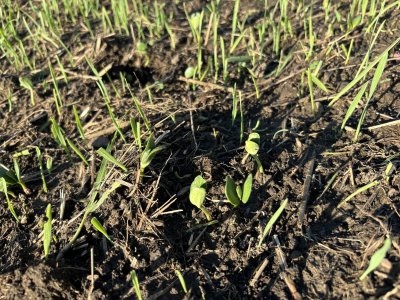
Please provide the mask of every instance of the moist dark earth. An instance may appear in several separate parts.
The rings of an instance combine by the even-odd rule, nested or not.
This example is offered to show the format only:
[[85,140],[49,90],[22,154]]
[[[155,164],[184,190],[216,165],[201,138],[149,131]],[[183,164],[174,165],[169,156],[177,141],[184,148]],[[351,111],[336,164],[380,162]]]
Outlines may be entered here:
[[[338,46],[324,57],[329,42],[342,35],[325,39],[322,7],[318,0],[314,7],[314,28],[318,39],[314,51],[325,59],[319,78],[330,88],[330,94],[315,89],[316,114],[311,111],[307,84],[302,83],[301,75],[307,67],[299,40],[306,44],[302,19],[292,11],[289,15],[293,23],[293,38],[280,42],[284,53],[294,52],[292,60],[278,77],[266,77],[278,66],[279,58],[271,50],[271,37],[266,38],[265,59],[257,65],[259,93],[258,99],[249,72],[231,64],[226,82],[208,76],[200,83],[188,82],[183,75],[187,67],[197,63],[197,50],[181,4],[168,4],[165,9],[175,15],[171,22],[177,45],[172,49],[167,34],[163,35],[147,48],[146,57],[137,52],[131,35],[102,34],[100,24],[93,24],[96,36],[92,37],[84,28],[66,24],[63,40],[76,60],[67,83],[60,79],[59,88],[63,103],[60,116],[56,111],[52,94],[43,83],[51,79],[47,59],[54,63],[57,49],[50,50],[47,58],[38,59],[36,71],[17,71],[4,57],[0,57],[0,163],[12,169],[12,155],[28,148],[31,154],[17,158],[29,192],[14,186],[10,188],[15,195],[11,200],[20,219],[18,224],[9,211],[3,193],[0,208],[0,299],[132,299],[136,297],[130,273],[136,270],[143,299],[377,299],[400,299],[400,176],[395,167],[387,181],[384,177],[388,159],[399,166],[400,125],[367,128],[400,118],[400,72],[399,47],[389,52],[389,60],[377,91],[370,103],[360,137],[355,143],[353,138],[362,110],[357,109],[344,130],[339,129],[346,111],[356,92],[351,91],[330,108],[328,96],[335,94],[352,80],[368,48],[371,37],[356,28],[346,39],[354,38],[354,51],[346,67]],[[92,215],[101,221],[114,243],[109,242],[87,220],[77,242],[61,258],[57,256],[75,232],[80,222],[101,161],[95,150],[106,146],[114,139],[112,154],[129,169],[127,173],[109,163],[106,189],[117,179],[124,182]],[[121,72],[126,76],[129,87],[136,96],[151,125],[152,132],[165,148],[155,157],[139,185],[134,189],[139,163],[139,152],[128,121],[130,117],[141,118],[128,90],[122,93]],[[225,176],[230,175],[237,183],[242,182],[249,172],[254,175],[253,190],[248,204],[234,208],[227,202],[224,194]],[[379,35],[371,56],[376,57],[398,37],[400,32],[399,9],[384,15],[387,30]],[[211,212],[214,222],[208,223],[204,215],[189,202],[189,187],[194,178],[201,174],[207,182],[207,198],[205,205]],[[125,140],[114,134],[115,129],[92,71],[82,56],[90,57],[98,71],[105,70],[102,78],[110,94],[110,103],[116,119],[120,121]],[[76,155],[68,156],[51,135],[50,117],[55,118],[66,134],[90,161],[88,166]],[[244,141],[255,126],[261,137],[259,153],[265,173],[257,173],[257,164],[250,159],[243,163]],[[358,278],[368,265],[369,259],[390,232],[393,245],[379,268],[362,281]],[[53,206],[53,238],[48,259],[43,258],[42,227],[48,202]],[[264,4],[255,1],[241,2],[240,19],[247,13],[249,25],[262,21]],[[38,162],[33,146],[39,147],[45,159],[53,158],[53,170],[45,174],[48,192],[43,191]],[[288,205],[261,246],[256,247],[266,223],[287,197]],[[233,1],[221,7],[220,35],[230,35]],[[242,114],[232,121],[232,88],[235,82],[242,99]],[[28,76],[34,84],[36,104],[32,107],[29,92],[19,86],[19,76]],[[378,185],[359,194],[338,209],[338,204],[356,190],[377,179]],[[75,123],[73,105],[79,113],[87,111],[82,121],[87,141],[81,139]],[[187,0],[186,8],[189,13],[200,11],[209,2]],[[185,295],[174,270],[182,271],[189,293]],[[213,55],[212,39],[202,50],[205,60]],[[349,9],[348,5],[336,3],[338,10],[344,15]],[[14,96],[10,113],[7,98],[9,89]],[[68,66],[68,55],[60,54],[60,60]],[[94,258],[94,277],[91,276],[91,250]],[[65,200],[65,211],[60,219],[61,204]],[[237,52],[245,53],[245,46],[240,44]],[[33,48],[28,55],[35,56]]]

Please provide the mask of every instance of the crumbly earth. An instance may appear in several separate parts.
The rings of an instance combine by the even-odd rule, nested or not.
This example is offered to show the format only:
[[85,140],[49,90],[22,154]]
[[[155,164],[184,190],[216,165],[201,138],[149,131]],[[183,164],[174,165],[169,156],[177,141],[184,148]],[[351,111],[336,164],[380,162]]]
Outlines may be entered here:
[[[247,70],[230,64],[226,83],[208,76],[195,86],[182,77],[187,66],[196,64],[197,50],[181,4],[167,4],[166,10],[175,15],[170,25],[175,34],[176,48],[172,48],[167,34],[157,38],[144,55],[137,52],[131,36],[120,34],[100,34],[101,24],[92,24],[96,34],[94,38],[82,27],[66,24],[63,39],[76,61],[76,67],[69,67],[68,82],[59,81],[59,89],[63,102],[60,116],[56,111],[52,91],[42,83],[51,81],[47,58],[56,66],[56,49],[37,61],[37,71],[17,71],[3,55],[0,59],[0,164],[12,168],[14,154],[28,148],[31,154],[17,158],[28,192],[16,186],[9,187],[16,197],[10,197],[20,221],[15,223],[2,193],[0,209],[0,299],[132,299],[135,295],[130,272],[137,272],[143,299],[344,299],[400,299],[400,176],[398,171],[400,148],[400,125],[373,127],[400,118],[400,61],[395,49],[389,52],[389,60],[375,95],[370,102],[358,141],[352,139],[364,106],[357,108],[344,130],[339,129],[348,108],[357,91],[352,90],[330,108],[328,96],[334,95],[353,79],[372,38],[358,27],[345,40],[354,39],[353,55],[346,66],[339,46],[326,53],[329,43],[343,35],[334,27],[334,36],[327,38],[321,1],[316,1],[313,21],[317,42],[314,51],[325,62],[318,76],[331,91],[327,94],[315,87],[316,113],[312,113],[307,84],[301,81],[301,75],[308,66],[300,42],[306,45],[301,18],[290,11],[294,37],[280,42],[284,53],[294,52],[291,61],[277,77],[266,76],[278,67],[279,58],[271,52],[271,38],[267,36],[265,58],[256,68],[259,97],[255,94],[254,84]],[[100,196],[116,179],[123,183],[85,222],[79,237],[70,250],[57,258],[79,225],[101,161],[95,150],[113,141],[115,128],[92,71],[85,61],[84,55],[93,61],[110,94],[110,105],[125,137],[116,136],[111,154],[128,168],[127,173],[110,164]],[[129,117],[141,119],[138,110],[127,88],[121,82],[120,72],[124,74],[130,89],[136,95],[156,137],[165,148],[155,157],[140,183],[136,184],[140,154],[129,124]],[[224,198],[225,177],[229,174],[238,184],[251,172],[254,176],[253,192],[248,203],[234,209]],[[387,29],[378,36],[371,58],[377,57],[400,34],[399,10],[391,10],[384,17]],[[189,202],[189,185],[199,173],[207,180],[207,198],[205,205],[211,212],[214,222],[208,223],[203,214]],[[67,137],[75,143],[89,161],[88,166],[72,152],[70,157],[52,136],[49,119],[55,117]],[[249,133],[255,126],[261,137],[259,154],[265,173],[257,172],[257,166],[251,158],[242,163],[245,152],[243,145]],[[392,238],[392,247],[378,269],[361,282],[359,277],[368,265],[370,257],[382,244],[388,233]],[[44,260],[42,237],[47,203],[53,206],[53,236],[49,257]],[[256,1],[241,1],[240,19],[248,13],[248,25],[262,22],[264,5]],[[261,246],[257,245],[267,222],[286,197],[288,205]],[[45,174],[48,192],[44,192],[34,145],[42,151],[44,165],[51,156],[54,168]],[[220,34],[229,39],[233,2],[221,8]],[[242,112],[232,121],[232,88],[235,82],[241,94]],[[36,104],[31,106],[30,93],[19,85],[20,76],[30,77],[34,85]],[[81,139],[74,119],[73,106],[80,113],[86,111],[82,123],[87,141]],[[379,183],[356,196],[338,209],[339,203],[353,192],[375,180]],[[111,238],[112,244],[90,224],[93,215],[100,220]],[[185,8],[191,13],[202,9],[210,1],[190,1]],[[174,270],[182,271],[189,294],[184,293]],[[203,50],[203,57],[213,57],[213,46],[212,37]],[[395,166],[387,180],[384,172],[390,159]],[[350,7],[336,3],[337,8],[344,16]],[[11,112],[6,98],[9,89],[13,95]],[[59,59],[68,66],[69,56],[64,52]],[[246,53],[245,45],[239,44],[237,53]],[[95,276],[91,277],[91,252]],[[146,128],[141,120],[142,134]],[[33,48],[28,55],[35,57]]]

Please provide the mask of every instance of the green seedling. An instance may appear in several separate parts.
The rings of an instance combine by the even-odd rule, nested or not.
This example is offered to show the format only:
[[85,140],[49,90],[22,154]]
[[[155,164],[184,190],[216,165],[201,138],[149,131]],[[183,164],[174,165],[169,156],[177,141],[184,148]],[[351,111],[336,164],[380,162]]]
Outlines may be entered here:
[[395,167],[394,165],[390,160],[385,169],[385,179],[388,183],[389,182],[391,174],[393,173],[396,168]]
[[[11,201],[9,197],[9,194],[11,194],[8,190],[8,184],[5,178],[0,174],[0,188],[0,192],[3,192],[6,198],[8,207],[9,210],[17,222],[18,224],[19,220],[18,217],[14,209]],[[0,167],[0,172],[1,174],[2,169]]]
[[70,156],[70,153],[69,148],[71,148],[82,161],[87,165],[89,165],[88,161],[76,145],[69,139],[64,136],[64,132],[62,128],[58,125],[57,121],[52,117],[51,119],[50,117],[51,125],[51,130],[54,140],[64,149],[68,156]]
[[76,107],[74,104],[73,108],[73,112],[77,129],[83,141],[87,141],[86,140],[84,133],[83,127]]
[[154,159],[155,155],[161,151],[166,147],[162,146],[156,146],[154,140],[154,139],[152,132],[147,140],[145,148],[141,154],[140,161],[140,176],[142,177],[146,168],[150,165],[151,161]]
[[239,206],[240,203],[246,204],[250,197],[252,189],[252,184],[253,178],[252,174],[249,174],[246,179],[243,185],[244,186],[238,185],[236,186],[234,182],[230,176],[227,176],[226,179],[225,190],[225,194],[229,202],[235,207]]
[[34,105],[35,105],[35,98],[33,85],[32,81],[28,78],[24,77],[20,77],[19,80],[20,86],[24,88],[30,92],[31,104]]
[[43,190],[46,194],[48,192],[47,185],[45,180],[44,171],[42,160],[43,160],[43,156],[41,152],[39,147],[35,146],[33,146],[35,149],[36,154],[38,161],[39,168],[41,176],[42,182]]
[[260,139],[260,135],[254,132],[249,135],[249,136],[246,142],[245,143],[245,147],[246,153],[242,161],[242,164],[244,164],[249,156],[251,155],[256,162],[258,166],[258,171],[263,174],[264,170],[261,162],[259,159],[258,155]]
[[108,161],[112,163],[120,168],[125,172],[129,171],[128,170],[125,165],[120,162],[106,150],[103,148],[99,148],[96,152],[102,157]]
[[375,252],[372,256],[368,267],[359,278],[360,280],[364,280],[367,276],[377,268],[378,268],[381,263],[385,257],[391,246],[392,241],[390,237],[387,237],[385,241],[383,246]]
[[196,67],[188,66],[190,67],[187,67],[184,73],[184,75],[185,77],[191,79],[189,78],[194,78],[196,73]]
[[13,158],[14,170],[15,177],[17,182],[23,190],[25,194],[30,194],[30,190],[28,189],[26,185],[22,179],[18,162],[16,158]]
[[188,292],[185,280],[182,274],[179,270],[175,270],[175,274],[176,274],[179,280],[183,290],[185,293],[186,295]]
[[137,121],[133,118],[131,118],[130,121],[131,128],[135,141],[138,146],[140,152],[142,150],[141,135],[141,129],[140,122]]
[[52,237],[52,208],[50,203],[49,203],[46,208],[46,217],[47,219],[43,226],[43,240],[44,254],[45,258],[47,258],[49,254],[50,250],[50,246]]
[[[91,192],[84,211],[82,219],[73,237],[69,241],[65,247],[60,251],[57,257],[58,261],[74,244],[84,226],[86,220],[88,216],[99,208],[109,197],[115,190],[121,186],[121,184],[118,180],[111,184],[111,187],[105,191],[98,200],[97,197],[101,189],[105,182],[106,172],[109,161],[105,157],[101,163],[93,188]],[[106,150],[109,152],[113,144],[113,142],[109,144]]]
[[354,197],[360,193],[369,189],[379,184],[379,181],[376,180],[366,185],[361,187],[354,192],[339,203],[338,208],[342,207],[342,206]]
[[138,300],[142,300],[142,296],[141,294],[139,281],[137,275],[135,271],[131,271],[131,277],[132,283],[134,287],[135,292],[138,299]]
[[92,226],[98,231],[102,234],[111,242],[112,242],[111,238],[110,237],[105,229],[100,222],[96,217],[92,217],[91,222]]
[[262,244],[265,238],[270,232],[273,226],[276,222],[284,210],[288,202],[288,201],[287,197],[282,203],[278,209],[272,216],[270,220],[268,222],[264,230],[257,247],[261,247]]
[[211,221],[212,219],[211,215],[207,209],[203,206],[206,196],[206,182],[202,176],[198,175],[191,184],[189,198],[191,203],[202,211],[206,217],[208,221]]

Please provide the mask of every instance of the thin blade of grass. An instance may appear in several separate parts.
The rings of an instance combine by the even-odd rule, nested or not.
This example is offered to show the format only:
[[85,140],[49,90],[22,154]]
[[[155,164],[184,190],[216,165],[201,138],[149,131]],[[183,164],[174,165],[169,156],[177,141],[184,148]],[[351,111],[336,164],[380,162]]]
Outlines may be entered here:
[[97,151],[97,153],[105,159],[122,169],[125,172],[129,171],[128,170],[125,165],[120,162],[113,156],[107,151],[103,148],[99,148]]
[[112,241],[110,237],[105,229],[100,222],[96,217],[92,217],[91,222],[91,223],[95,229],[101,233],[102,233],[111,243]]
[[378,268],[381,263],[385,257],[391,246],[392,241],[390,237],[387,237],[385,241],[383,246],[375,252],[372,256],[368,267],[363,273],[360,277],[359,280],[363,280],[372,272],[377,268]]
[[52,235],[52,211],[51,204],[49,203],[46,208],[46,216],[47,220],[44,225],[43,228],[44,233],[43,236],[43,242],[44,252],[45,258],[47,258],[49,254]]
[[333,106],[339,99],[355,86],[371,69],[381,61],[382,57],[383,57],[388,54],[388,52],[392,49],[400,42],[400,38],[398,38],[387,48],[373,61],[354,79],[346,86],[333,98],[329,104],[329,106]]
[[347,197],[342,201],[341,201],[337,207],[339,208],[345,204],[347,202],[360,193],[369,189],[375,186],[380,182],[376,180],[372,182],[362,187],[361,187],[357,190]]
[[139,282],[136,272],[134,271],[135,270],[131,271],[131,278],[134,288],[136,295],[138,299],[138,300],[142,300],[142,296],[141,294]]
[[262,244],[265,238],[270,231],[273,226],[280,216],[284,210],[288,202],[288,198],[286,198],[282,203],[278,209],[276,211],[268,222],[264,230],[261,238],[259,242],[257,247],[261,247]]
[[185,293],[186,294],[188,293],[187,286],[186,288],[186,283],[183,276],[179,270],[175,270],[175,272],[179,280],[183,290]]
[[351,103],[347,111],[342,123],[341,128],[342,129],[344,128],[347,122],[354,112],[354,111],[358,105],[361,100],[361,99],[364,94],[368,84],[368,82],[364,83],[355,97]]

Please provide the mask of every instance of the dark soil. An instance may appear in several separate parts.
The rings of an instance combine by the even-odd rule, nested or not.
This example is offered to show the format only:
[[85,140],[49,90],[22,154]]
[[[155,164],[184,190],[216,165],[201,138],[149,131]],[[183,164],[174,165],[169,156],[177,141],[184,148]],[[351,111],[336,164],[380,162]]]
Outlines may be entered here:
[[[193,40],[181,5],[170,4],[167,11],[174,12],[172,27],[176,29],[176,49],[172,50],[167,35],[159,38],[148,50],[148,61],[136,51],[131,37],[119,35],[99,36],[99,40],[79,29],[69,29],[64,41],[75,57],[86,55],[95,62],[98,71],[112,64],[103,77],[111,96],[111,106],[117,119],[125,122],[122,126],[126,141],[116,138],[112,154],[129,168],[125,175],[115,167],[104,185],[106,189],[118,178],[125,182],[94,214],[104,226],[114,242],[110,244],[88,221],[73,248],[57,261],[57,255],[76,231],[101,161],[94,149],[106,146],[113,139],[114,127],[92,73],[84,60],[75,67],[68,83],[58,82],[63,102],[62,116],[57,115],[52,94],[42,83],[50,78],[46,58],[38,62],[41,72],[17,72],[3,56],[0,61],[0,163],[12,169],[12,155],[29,147],[31,155],[18,157],[19,166],[31,193],[25,193],[15,185],[11,188],[16,196],[12,201],[21,223],[15,222],[1,193],[0,220],[0,299],[129,299],[136,297],[129,272],[136,270],[144,299],[284,299],[296,297],[296,293],[307,299],[374,299],[393,293],[385,299],[399,299],[400,291],[400,175],[396,168],[387,181],[382,178],[389,158],[399,166],[400,125],[367,130],[369,126],[400,118],[400,64],[393,51],[378,89],[370,104],[361,135],[357,142],[352,141],[362,109],[358,109],[343,132],[340,127],[347,109],[356,92],[348,94],[330,108],[324,93],[316,89],[317,111],[315,117],[311,111],[307,85],[301,85],[300,74],[307,66],[298,40],[304,42],[303,24],[293,11],[294,37],[281,43],[285,52],[295,51],[291,62],[281,75],[270,80],[265,76],[276,68],[278,59],[267,46],[265,63],[258,67],[260,96],[256,99],[253,83],[248,73],[232,67],[226,84],[192,86],[181,78],[187,66],[196,63],[197,48]],[[138,150],[128,123],[130,117],[140,118],[129,92],[116,95],[112,87],[122,91],[120,72],[125,74],[130,87],[139,100],[156,137],[164,136],[159,143],[167,147],[156,156],[137,189],[133,189],[139,162]],[[325,58],[321,78],[335,94],[352,80],[367,50],[370,38],[360,30],[351,33],[355,40],[354,53],[346,69],[338,47]],[[225,178],[228,174],[238,183],[250,172],[256,175],[252,195],[248,203],[235,209],[225,201],[224,188]],[[189,185],[199,173],[207,180],[207,206],[217,223],[207,225],[206,219],[189,201]],[[87,166],[76,156],[69,157],[51,136],[49,117],[55,117],[65,133],[93,163]],[[258,121],[261,140],[260,158],[266,172],[258,174],[256,163],[249,160],[243,165],[244,141]],[[379,269],[362,282],[358,278],[368,265],[370,256],[378,249],[389,231],[393,240],[391,249]],[[386,15],[386,27],[393,30],[381,33],[372,54],[374,58],[400,34],[399,12]],[[54,239],[48,260],[43,259],[42,229],[47,203],[52,203]],[[224,87],[232,87],[235,81],[242,94],[244,137],[240,140],[240,115],[232,122],[232,94]],[[46,177],[49,193],[43,191],[37,158],[33,146],[39,147],[45,158],[52,157],[54,168]],[[261,248],[256,247],[265,225],[286,197],[290,202]],[[262,4],[241,2],[241,11],[249,13],[249,25],[262,19]],[[323,16],[314,20],[316,33],[320,38],[314,49],[322,54],[330,41],[322,39],[325,28]],[[32,79],[36,93],[36,106],[30,105],[30,94],[19,86],[18,79],[22,74]],[[73,104],[80,113],[87,109],[88,113],[82,120],[88,141],[81,141],[74,121]],[[374,180],[379,180],[379,185],[358,195],[341,208],[336,207],[345,197]],[[221,15],[221,34],[230,32],[232,7],[226,4]],[[191,294],[185,296],[174,270],[181,270]],[[206,1],[194,1],[186,6],[190,13],[201,9]],[[13,107],[10,113],[6,96],[9,89],[13,92]],[[94,286],[92,286],[90,254],[92,248],[94,256]],[[60,206],[65,197],[65,212],[60,220]],[[212,56],[211,40],[203,55]],[[152,86],[152,102],[148,98],[146,87]],[[323,192],[332,176],[336,176],[329,188]],[[282,271],[282,253],[288,266]],[[348,6],[338,6],[344,15]],[[68,66],[68,56],[60,57]],[[210,75],[204,82],[214,82]],[[257,278],[255,273],[265,266]],[[164,88],[154,88],[161,82]]]

